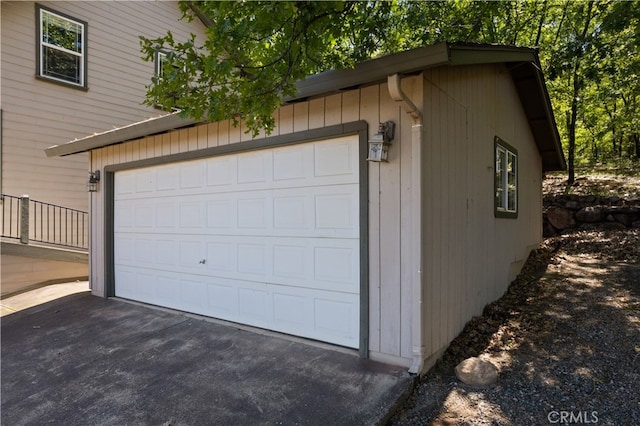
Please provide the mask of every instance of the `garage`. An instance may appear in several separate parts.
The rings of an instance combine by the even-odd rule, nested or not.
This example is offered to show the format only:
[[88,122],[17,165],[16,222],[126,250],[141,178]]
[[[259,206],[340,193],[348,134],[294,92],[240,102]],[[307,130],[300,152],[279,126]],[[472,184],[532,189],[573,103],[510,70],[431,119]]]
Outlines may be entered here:
[[[446,42],[372,59],[349,69],[327,71],[297,82],[298,93],[274,112],[274,131],[252,135],[241,120],[199,121],[173,112],[46,149],[49,157],[89,152],[89,182],[98,180],[90,195],[90,281],[93,294],[100,297],[117,296],[357,349],[360,357],[407,367],[411,373],[422,374],[435,363],[468,320],[504,293],[542,236],[540,176],[546,171],[563,169],[565,162],[536,49],[494,45],[471,45]],[[504,216],[497,201],[496,154],[502,140],[517,158],[517,213]],[[382,146],[387,160],[375,156]]]
[[113,255],[115,296],[354,348],[360,347],[360,222],[359,141],[358,134],[278,147],[237,152],[116,171],[113,175]]

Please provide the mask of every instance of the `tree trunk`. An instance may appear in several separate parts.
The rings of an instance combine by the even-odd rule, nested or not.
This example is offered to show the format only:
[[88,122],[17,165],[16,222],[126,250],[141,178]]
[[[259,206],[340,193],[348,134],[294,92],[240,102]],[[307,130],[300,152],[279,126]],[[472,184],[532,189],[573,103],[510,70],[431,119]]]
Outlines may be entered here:
[[578,107],[579,83],[579,78],[577,70],[579,68],[577,59],[576,65],[574,69],[573,84],[573,95],[570,114],[568,118],[568,135],[569,139],[568,148],[568,184],[571,185],[575,182],[575,156],[576,134],[577,111]]
[[[572,95],[570,116],[568,118],[568,134],[569,138],[568,155],[568,184],[571,185],[575,182],[575,163],[576,133],[576,125],[577,121],[579,97],[582,84],[580,73],[581,59],[585,50],[581,49],[576,52],[574,60],[573,73],[573,90]],[[593,6],[594,2],[590,0],[588,7],[582,32],[580,36],[580,42],[585,43],[586,37],[592,17]]]

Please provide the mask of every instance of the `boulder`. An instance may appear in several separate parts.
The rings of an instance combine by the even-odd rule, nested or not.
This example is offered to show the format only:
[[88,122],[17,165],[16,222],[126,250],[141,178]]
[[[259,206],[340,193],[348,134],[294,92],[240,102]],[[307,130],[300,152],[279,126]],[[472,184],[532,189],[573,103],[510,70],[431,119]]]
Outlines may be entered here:
[[561,230],[575,226],[575,221],[573,217],[573,213],[569,210],[559,207],[551,207],[546,211],[547,218],[550,224],[557,230]]
[[580,204],[578,201],[572,200],[570,200],[565,203],[565,207],[568,209],[574,210],[578,210],[580,208]]
[[626,226],[626,227],[630,227],[633,223],[633,219],[631,215],[627,214],[619,213],[621,214],[614,214],[613,216],[615,220],[616,221]]
[[588,206],[590,207],[585,207],[578,211],[575,215],[577,220],[581,222],[585,222],[590,223],[600,222],[604,219],[606,214],[605,210],[600,207],[596,206]]
[[475,357],[474,357],[463,360],[455,368],[455,373],[457,378],[464,383],[476,387],[485,387],[493,385],[497,381],[498,375],[498,371],[494,364],[488,361]]

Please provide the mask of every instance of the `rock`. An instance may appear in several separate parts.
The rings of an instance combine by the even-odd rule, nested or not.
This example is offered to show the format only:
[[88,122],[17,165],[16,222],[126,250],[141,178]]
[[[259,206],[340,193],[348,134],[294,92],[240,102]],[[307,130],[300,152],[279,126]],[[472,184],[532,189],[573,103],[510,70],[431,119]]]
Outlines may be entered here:
[[464,360],[455,367],[455,373],[457,378],[464,383],[472,386],[481,387],[491,386],[497,381],[498,375],[498,371],[494,364],[476,357],[472,357]]
[[605,216],[605,212],[602,208],[595,206],[589,206],[591,207],[586,207],[578,211],[575,215],[577,220],[581,222],[585,222],[590,223],[599,222],[603,220]]
[[626,226],[626,227],[630,227],[632,225],[633,221],[631,215],[623,214],[614,214],[613,216],[615,220],[616,221]]
[[580,203],[577,201],[571,200],[566,202],[565,207],[568,209],[574,210],[578,210],[580,207]]
[[546,214],[550,224],[557,230],[561,230],[575,226],[575,220],[574,220],[572,212],[566,209],[559,207],[552,207],[547,210]]
[[557,235],[557,232],[555,228],[549,223],[548,219],[547,219],[543,221],[543,237],[546,238],[553,237]]
[[617,222],[606,222],[601,224],[602,229],[615,230],[622,230],[626,228],[626,227],[623,223]]

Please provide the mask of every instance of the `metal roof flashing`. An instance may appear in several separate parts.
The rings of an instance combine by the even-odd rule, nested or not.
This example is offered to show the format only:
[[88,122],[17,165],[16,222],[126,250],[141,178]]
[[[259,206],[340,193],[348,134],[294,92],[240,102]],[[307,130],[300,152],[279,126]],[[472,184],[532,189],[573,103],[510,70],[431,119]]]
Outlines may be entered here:
[[[302,101],[311,98],[386,81],[389,75],[396,74],[405,76],[418,73],[426,69],[441,66],[453,66],[496,63],[506,63],[513,79],[543,160],[544,171],[564,170],[566,166],[554,117],[536,49],[501,45],[449,43],[443,42],[377,58],[357,64],[354,68],[328,71],[311,76],[297,83],[297,96],[283,99],[283,104]],[[100,133],[48,148],[44,151],[48,157],[64,156],[87,151],[167,131],[197,124],[196,120],[182,118],[178,113],[171,113]]]

